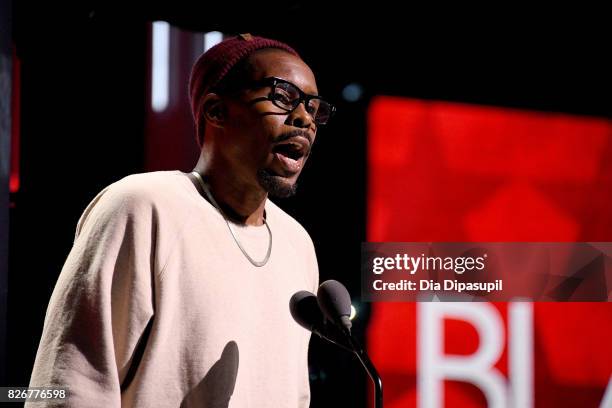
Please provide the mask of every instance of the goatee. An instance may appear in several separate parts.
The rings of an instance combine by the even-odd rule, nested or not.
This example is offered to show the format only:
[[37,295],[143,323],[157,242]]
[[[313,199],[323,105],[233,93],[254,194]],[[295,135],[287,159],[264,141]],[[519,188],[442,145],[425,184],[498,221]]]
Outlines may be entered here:
[[263,169],[258,171],[257,176],[259,183],[268,193],[271,197],[278,198],[287,198],[292,196],[296,193],[297,187],[297,183],[290,184],[286,180],[286,178],[273,174],[266,170]]

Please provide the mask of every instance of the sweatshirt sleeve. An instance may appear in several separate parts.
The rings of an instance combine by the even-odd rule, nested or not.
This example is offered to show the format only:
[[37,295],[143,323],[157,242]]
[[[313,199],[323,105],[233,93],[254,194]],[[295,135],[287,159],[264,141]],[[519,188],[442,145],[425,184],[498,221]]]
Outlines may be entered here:
[[316,294],[319,286],[319,273],[317,257],[314,245],[311,238],[307,233],[307,246],[306,244],[307,262],[308,268],[310,272],[310,279],[312,287],[312,293]]
[[42,336],[35,361],[30,383],[30,387],[67,387],[69,397],[63,402],[34,403],[32,407],[50,406],[73,407],[119,407],[121,403],[121,387],[132,364],[139,341],[146,341],[144,334],[154,312],[154,282],[156,259],[156,212],[147,197],[118,183],[106,188],[90,203],[79,221],[73,246],[62,269],[47,308]]
[[[317,258],[315,248],[312,240],[308,233],[304,229],[304,242],[305,260],[309,276],[307,277],[309,285],[308,289],[316,295],[319,284],[319,274]],[[308,408],[310,405],[311,397],[309,377],[308,358],[309,340],[311,336],[310,332],[307,333],[307,343],[306,352],[302,358],[302,384],[300,392],[300,397],[298,406],[301,408]]]

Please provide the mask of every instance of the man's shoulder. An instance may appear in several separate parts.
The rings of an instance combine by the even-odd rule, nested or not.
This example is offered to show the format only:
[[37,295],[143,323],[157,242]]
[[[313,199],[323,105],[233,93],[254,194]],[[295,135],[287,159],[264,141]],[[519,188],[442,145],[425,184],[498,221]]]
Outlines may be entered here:
[[273,202],[269,198],[266,207],[270,211],[272,211],[275,221],[279,223],[281,228],[285,230],[285,232],[299,240],[303,241],[312,246],[312,241],[310,236],[306,229],[293,217]]
[[316,252],[313,241],[307,231],[298,221],[275,204],[269,200],[265,208],[271,212],[271,222],[276,223],[269,227],[276,232],[277,227],[282,230],[284,240],[295,249],[295,253],[298,257],[306,266],[309,272],[308,285],[309,290],[316,292],[319,280]]
[[174,170],[172,171],[160,171],[132,174],[125,177],[109,185],[102,190],[98,194],[91,202],[95,203],[101,201],[106,205],[114,207],[120,207],[128,211],[141,209],[145,207],[163,210],[176,211],[175,207],[184,208],[189,201],[189,190],[185,185],[187,178],[181,171]]
[[129,175],[111,184],[103,190],[112,194],[115,198],[124,199],[132,199],[138,201],[149,201],[154,202],[164,197],[169,197],[176,191],[183,191],[181,184],[185,181],[182,180],[183,174],[179,171],[154,171],[156,172],[139,173]]
[[104,223],[111,219],[118,219],[129,218],[134,220],[141,219],[151,220],[153,212],[156,217],[161,215],[167,218],[168,216],[179,217],[185,211],[177,211],[176,207],[185,203],[185,197],[181,196],[189,192],[181,184],[185,182],[182,178],[184,174],[179,171],[159,171],[153,172],[133,174],[125,177],[105,187],[92,199],[80,217],[77,227],[78,232],[86,220],[92,218]]

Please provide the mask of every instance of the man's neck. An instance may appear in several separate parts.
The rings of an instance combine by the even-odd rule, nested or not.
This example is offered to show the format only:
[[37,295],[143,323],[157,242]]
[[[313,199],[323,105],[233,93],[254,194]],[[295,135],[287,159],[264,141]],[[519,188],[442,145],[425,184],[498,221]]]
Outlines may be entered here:
[[[194,170],[201,175],[209,190],[215,200],[225,214],[233,221],[241,224],[258,226],[263,224],[265,206],[267,194],[261,187],[250,184],[236,178],[229,171],[221,171],[214,166],[207,166],[205,162],[201,157]],[[205,198],[206,196],[204,192],[200,191]],[[201,190],[198,183],[197,188]]]

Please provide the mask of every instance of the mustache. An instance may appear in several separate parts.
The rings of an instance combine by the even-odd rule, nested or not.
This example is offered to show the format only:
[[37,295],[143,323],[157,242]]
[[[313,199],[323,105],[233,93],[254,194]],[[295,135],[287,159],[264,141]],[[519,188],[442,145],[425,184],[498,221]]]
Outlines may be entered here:
[[294,137],[301,136],[307,139],[309,143],[309,151],[313,143],[313,139],[312,135],[308,132],[303,130],[297,129],[284,133],[283,133],[276,138],[274,142],[279,143],[292,138]]

